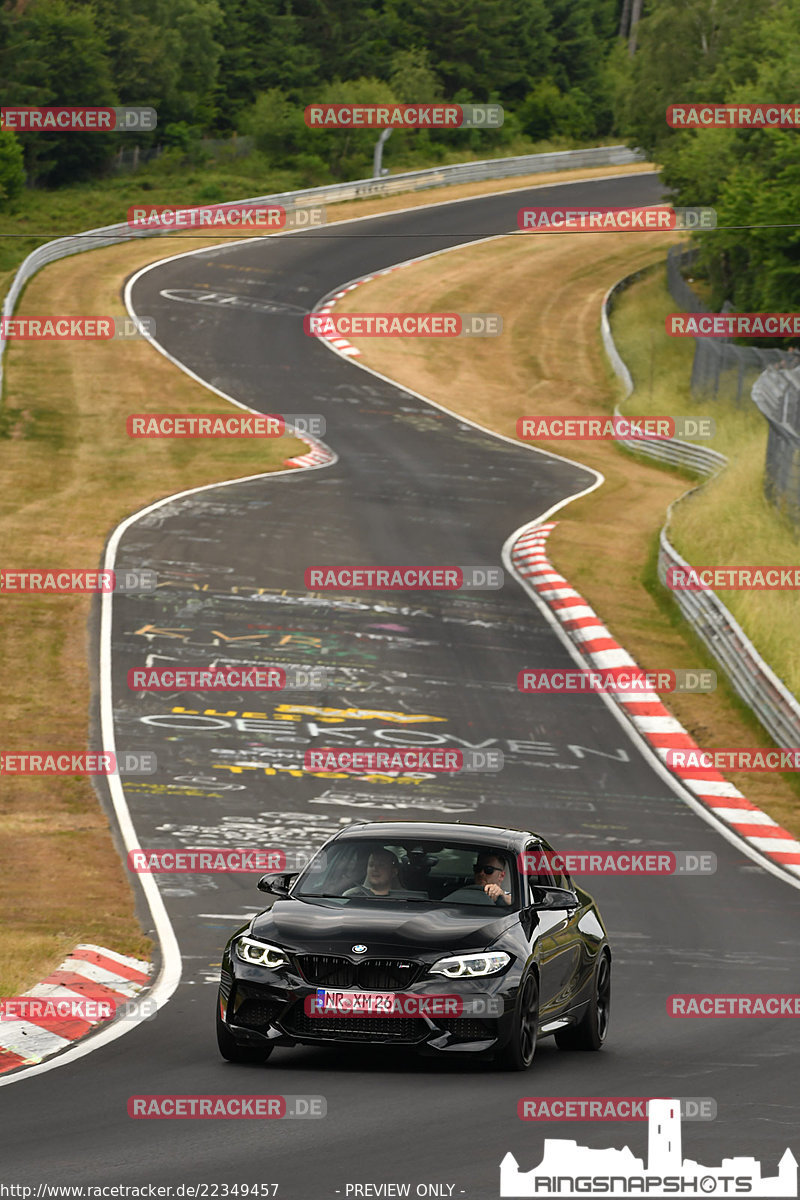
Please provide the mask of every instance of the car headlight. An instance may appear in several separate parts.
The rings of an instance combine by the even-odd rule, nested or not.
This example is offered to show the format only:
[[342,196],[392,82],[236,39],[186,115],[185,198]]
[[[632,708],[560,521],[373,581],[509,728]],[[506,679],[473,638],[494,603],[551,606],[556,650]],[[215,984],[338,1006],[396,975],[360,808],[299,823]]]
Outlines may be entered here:
[[244,936],[236,940],[235,951],[238,958],[249,964],[265,966],[271,969],[276,969],[289,964],[289,958],[287,952],[279,947]]
[[486,952],[475,954],[460,955],[439,959],[430,969],[430,973],[443,975],[449,978],[462,978],[492,975],[499,972],[511,961],[511,957],[503,952]]

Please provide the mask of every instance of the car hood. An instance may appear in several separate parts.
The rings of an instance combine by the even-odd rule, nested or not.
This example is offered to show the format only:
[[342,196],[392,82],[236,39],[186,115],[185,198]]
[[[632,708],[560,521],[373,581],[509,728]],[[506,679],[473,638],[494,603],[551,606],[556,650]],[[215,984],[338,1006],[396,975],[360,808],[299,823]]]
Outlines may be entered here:
[[519,915],[515,913],[500,913],[490,907],[485,911],[453,906],[432,907],[375,902],[351,903],[344,907],[321,899],[312,901],[291,899],[277,901],[271,909],[259,914],[254,920],[251,935],[266,940],[273,940],[285,948],[301,952],[343,954],[351,956],[353,944],[366,944],[370,956],[407,956],[463,950],[482,950],[492,943],[506,928],[515,924]]

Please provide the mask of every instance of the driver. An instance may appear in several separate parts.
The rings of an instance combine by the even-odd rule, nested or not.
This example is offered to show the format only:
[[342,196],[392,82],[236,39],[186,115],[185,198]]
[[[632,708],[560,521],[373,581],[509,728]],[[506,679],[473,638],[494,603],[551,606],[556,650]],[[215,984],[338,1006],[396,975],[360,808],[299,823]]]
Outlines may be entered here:
[[372,896],[388,896],[396,891],[403,891],[399,876],[399,861],[396,855],[391,851],[382,848],[373,850],[370,854],[367,865],[366,875],[363,883],[348,889],[342,894],[347,897]]
[[475,903],[489,903],[499,906],[512,904],[512,893],[504,890],[503,883],[506,873],[506,867],[502,855],[489,851],[481,851],[474,866],[474,883],[460,888],[445,897],[446,902]]

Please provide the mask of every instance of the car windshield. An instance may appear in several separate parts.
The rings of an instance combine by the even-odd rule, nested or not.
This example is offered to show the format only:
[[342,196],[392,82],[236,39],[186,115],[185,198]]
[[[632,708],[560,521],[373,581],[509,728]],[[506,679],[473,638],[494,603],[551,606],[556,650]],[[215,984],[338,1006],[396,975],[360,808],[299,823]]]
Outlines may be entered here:
[[475,844],[416,841],[401,842],[372,838],[348,838],[334,843],[320,851],[300,876],[292,890],[292,897],[338,899],[344,905],[351,903],[394,901],[454,906],[494,906],[509,911],[519,907],[513,854],[501,848]]

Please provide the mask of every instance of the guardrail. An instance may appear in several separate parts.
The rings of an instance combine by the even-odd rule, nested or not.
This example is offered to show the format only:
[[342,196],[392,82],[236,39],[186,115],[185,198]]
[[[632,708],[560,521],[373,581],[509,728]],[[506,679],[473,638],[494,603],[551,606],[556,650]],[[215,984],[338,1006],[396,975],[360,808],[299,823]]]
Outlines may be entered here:
[[[727,464],[725,456],[716,451],[674,438],[648,441],[620,438],[616,441],[630,451],[673,465],[685,467],[700,474],[713,475]],[[610,327],[610,313],[619,294],[637,280],[655,268],[648,267],[623,278],[608,290],[603,299],[601,313],[601,332],[605,349],[614,371],[623,384],[625,391],[624,399],[628,399],[634,390],[633,380],[615,345]],[[614,409],[614,415],[618,417],[622,415],[618,404]]]
[[[777,745],[790,747],[800,745],[800,703],[759,654],[731,613],[712,590],[691,591],[670,589],[684,617],[718,662],[739,695],[755,714]],[[649,441],[619,439],[620,443],[639,454],[686,467],[702,475],[713,475],[727,464],[727,458],[718,452],[676,439]],[[609,315],[616,296],[652,267],[619,280],[605,295],[602,306],[601,326],[604,345],[613,369],[623,383],[626,400],[635,389],[631,374],[616,348],[610,328]],[[695,485],[670,505],[659,539],[658,578],[667,587],[667,570],[672,567],[689,570],[689,565],[670,542],[667,534],[674,505],[697,489]],[[615,415],[620,415],[619,406],[615,406]]]
[[[377,179],[366,179],[228,202],[232,204],[266,205],[271,204],[294,208],[311,203],[321,203],[391,195],[466,182],[505,178],[567,169],[631,164],[645,160],[645,156],[622,145],[485,160],[426,169]],[[123,243],[137,238],[157,236],[170,232],[162,229],[133,230],[122,222],[50,241],[32,251],[19,267],[3,302],[2,317],[12,316],[24,285],[43,267],[62,258],[91,249]],[[0,329],[0,396],[2,392],[2,360],[6,341]]]

